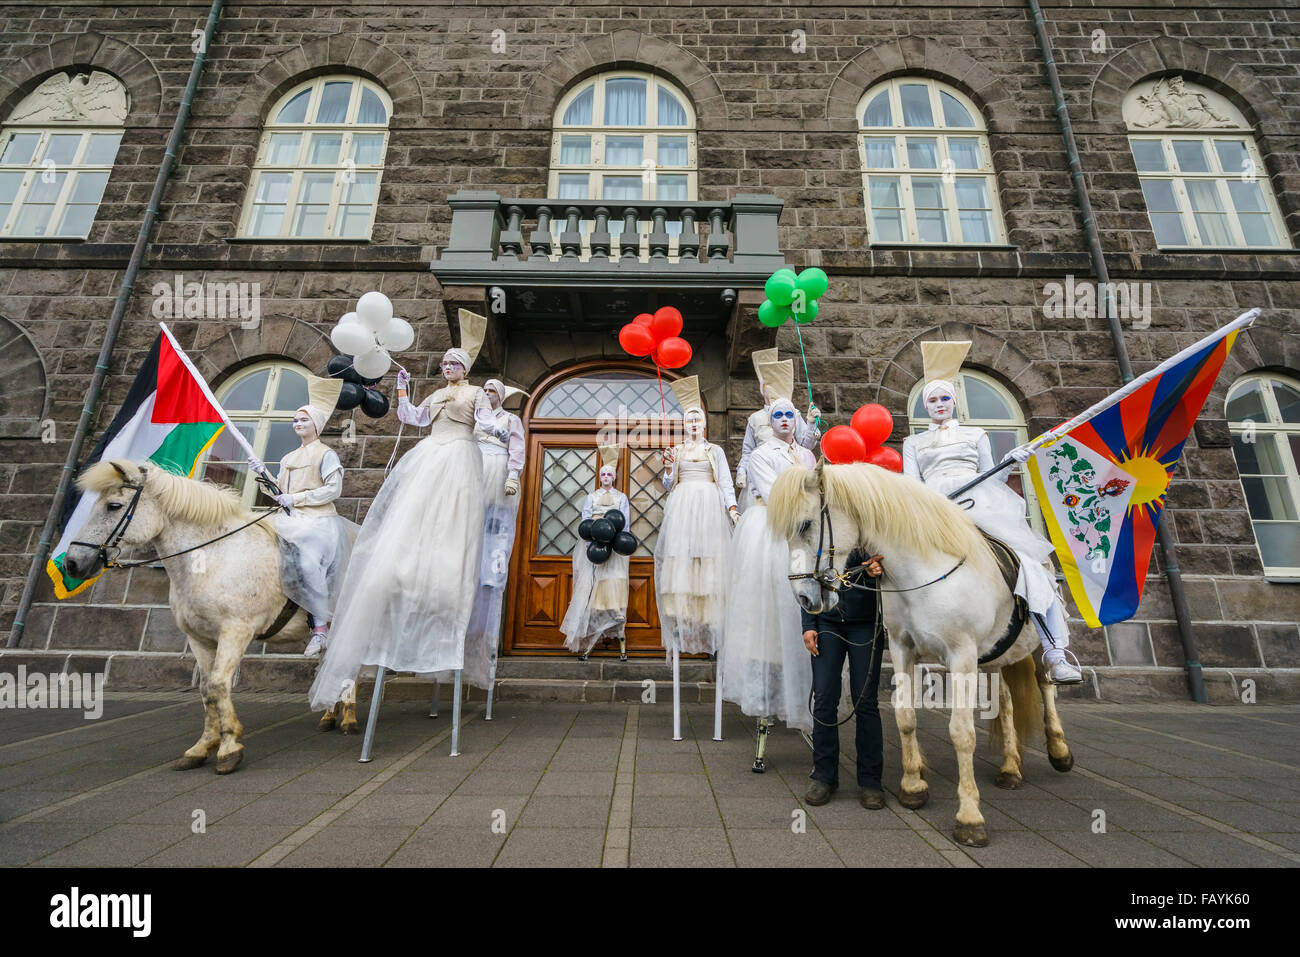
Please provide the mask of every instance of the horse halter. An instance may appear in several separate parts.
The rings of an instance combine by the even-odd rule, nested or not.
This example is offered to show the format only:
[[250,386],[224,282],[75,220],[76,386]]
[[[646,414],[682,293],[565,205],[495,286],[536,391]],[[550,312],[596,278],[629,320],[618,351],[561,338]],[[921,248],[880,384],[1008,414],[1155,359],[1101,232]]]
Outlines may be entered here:
[[124,481],[122,488],[134,489],[133,494],[115,525],[102,544],[97,544],[81,541],[72,541],[70,545],[80,545],[93,549],[98,553],[104,568],[121,567],[115,556],[120,550],[120,542],[124,537],[133,519],[146,482],[147,469],[141,466],[141,475],[139,485]]
[[[848,573],[837,573],[834,568],[836,547],[834,540],[833,527],[829,518],[829,508],[826,502],[824,483],[824,474],[819,467],[817,471],[818,479],[819,509],[819,533],[817,549],[813,570],[805,573],[790,574],[786,577],[791,581],[814,579],[823,587],[840,594],[849,588],[864,587],[850,582]],[[824,550],[829,562],[825,568],[820,567]]]

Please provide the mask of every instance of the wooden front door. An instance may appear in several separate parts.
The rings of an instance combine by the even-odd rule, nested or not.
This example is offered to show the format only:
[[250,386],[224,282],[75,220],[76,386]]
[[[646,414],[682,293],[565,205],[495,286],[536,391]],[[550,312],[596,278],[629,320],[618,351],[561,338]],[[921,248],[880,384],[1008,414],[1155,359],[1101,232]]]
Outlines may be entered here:
[[[598,442],[603,424],[592,410],[614,400],[626,410],[628,401],[652,402],[657,416],[660,400],[654,378],[645,382],[640,369],[623,371],[604,363],[597,371],[568,379],[567,401],[541,399],[524,412],[527,447],[516,542],[513,554],[503,646],[505,654],[568,654],[560,628],[571,598],[573,554],[584,497],[597,488]],[[661,442],[639,441],[621,446],[616,486],[630,498],[631,530],[640,543],[630,562],[630,582],[626,632],[628,653],[663,656],[655,596],[653,554],[666,496],[661,483],[662,461]],[[618,642],[597,644],[595,654],[618,654]],[[668,412],[676,411],[676,403],[667,392]],[[591,390],[615,395],[585,396]]]

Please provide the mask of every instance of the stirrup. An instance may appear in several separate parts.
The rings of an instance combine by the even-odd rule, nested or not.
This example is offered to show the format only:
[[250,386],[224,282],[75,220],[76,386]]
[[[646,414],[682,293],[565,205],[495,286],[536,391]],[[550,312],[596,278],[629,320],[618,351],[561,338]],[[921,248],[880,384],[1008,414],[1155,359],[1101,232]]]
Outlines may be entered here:
[[1051,670],[1052,666],[1047,662],[1045,656],[1047,650],[1043,649],[1040,651],[1042,667],[1049,683],[1058,687],[1066,687],[1083,683],[1083,667],[1074,654],[1067,648],[1060,649],[1067,658],[1080,673],[1081,677],[1078,681],[1064,682],[1056,681],[1051,678]]

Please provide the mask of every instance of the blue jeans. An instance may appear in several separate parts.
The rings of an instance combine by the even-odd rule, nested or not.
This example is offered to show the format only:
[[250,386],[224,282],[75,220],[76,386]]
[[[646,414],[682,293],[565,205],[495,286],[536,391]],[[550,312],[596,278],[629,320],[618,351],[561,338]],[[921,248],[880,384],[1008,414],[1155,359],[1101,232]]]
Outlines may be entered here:
[[[873,645],[874,624],[867,622],[844,622],[815,615],[819,655],[812,656],[814,728],[812,732],[814,767],[811,778],[832,785],[838,784],[839,758],[839,729],[836,725],[838,703],[841,695],[843,663],[847,654],[849,664],[851,701],[856,704],[856,734],[857,782],[860,788],[880,789],[883,766],[883,744],[878,702],[880,665],[885,643],[883,633]],[[869,672],[871,676],[870,685],[865,687]]]

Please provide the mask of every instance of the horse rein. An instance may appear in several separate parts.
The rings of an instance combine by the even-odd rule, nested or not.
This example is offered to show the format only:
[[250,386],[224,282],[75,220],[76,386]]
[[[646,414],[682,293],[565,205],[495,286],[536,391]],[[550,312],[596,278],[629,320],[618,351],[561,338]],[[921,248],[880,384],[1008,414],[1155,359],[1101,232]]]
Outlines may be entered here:
[[144,489],[147,469],[142,466],[140,484],[124,482],[122,487],[134,490],[123,514],[103,542],[99,544],[75,540],[69,545],[81,545],[95,550],[99,555],[105,570],[112,568],[131,569],[167,560],[205,547],[237,533],[264,520],[271,513],[280,510],[281,506],[265,510],[255,518],[239,527],[207,541],[171,554],[148,560],[121,562],[115,556],[120,550],[120,543],[134,518],[135,511]]

